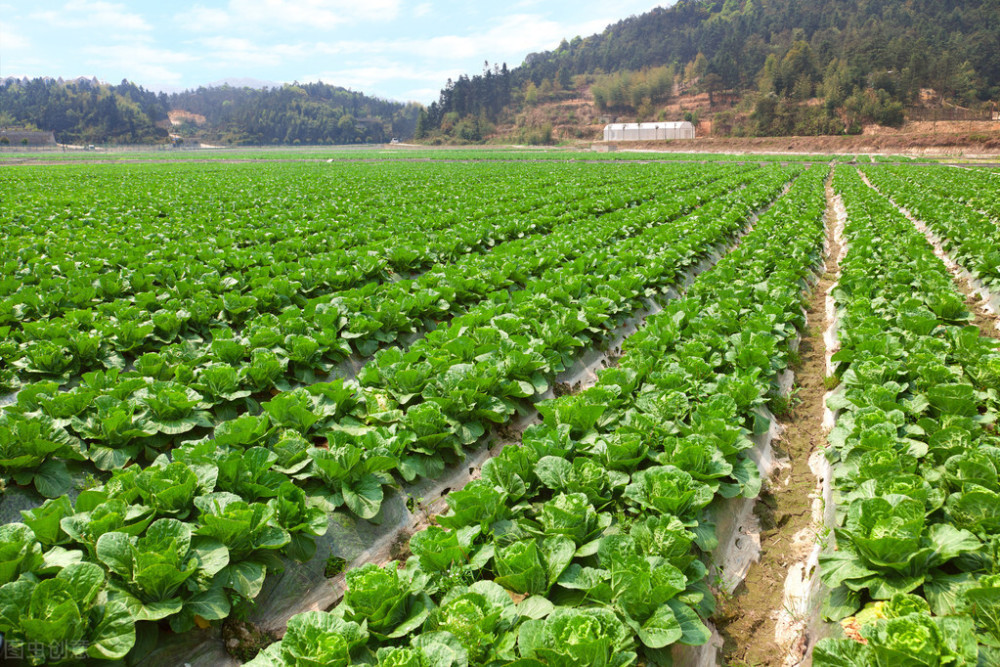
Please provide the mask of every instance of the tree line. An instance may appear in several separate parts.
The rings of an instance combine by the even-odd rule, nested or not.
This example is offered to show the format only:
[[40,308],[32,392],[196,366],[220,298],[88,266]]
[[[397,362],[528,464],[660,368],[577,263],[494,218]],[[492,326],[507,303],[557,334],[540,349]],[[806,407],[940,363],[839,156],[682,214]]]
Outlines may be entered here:
[[187,91],[169,96],[171,108],[182,109],[205,117],[207,126],[214,134],[212,139],[235,144],[329,144],[384,143],[395,137],[409,138],[413,136],[420,107],[414,104],[402,104],[323,83],[294,83],[275,88],[259,89],[224,86]]
[[[23,79],[9,78],[0,82],[0,126],[54,131],[57,141],[64,143],[103,144],[144,144],[169,142],[171,132],[198,136],[216,142],[241,145],[282,144],[330,144],[383,143],[394,137],[412,138],[421,106],[390,101],[322,83],[291,84],[270,88],[258,89],[224,86],[192,90],[168,95],[147,90],[126,80],[115,86],[92,79],[63,80],[47,78]],[[205,125],[172,127],[168,120],[168,113],[176,108],[206,117]]]
[[161,126],[167,118],[170,103],[165,95],[151,92],[124,80],[117,86],[101,83],[94,79],[79,79],[66,82],[47,78],[23,79],[8,78],[0,82],[0,126],[54,131],[57,141],[64,143],[94,144],[98,143],[135,144],[160,143],[168,140],[168,131]]

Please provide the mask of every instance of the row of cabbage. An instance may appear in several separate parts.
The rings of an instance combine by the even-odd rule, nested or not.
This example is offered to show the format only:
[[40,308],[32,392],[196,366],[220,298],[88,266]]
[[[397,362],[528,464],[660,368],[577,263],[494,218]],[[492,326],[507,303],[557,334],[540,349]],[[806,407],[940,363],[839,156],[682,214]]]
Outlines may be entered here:
[[[1000,293],[1000,223],[971,204],[987,200],[995,204],[998,199],[996,185],[992,188],[973,186],[974,178],[956,180],[950,170],[943,174],[929,174],[926,168],[881,167],[864,169],[873,185],[928,226],[941,240],[942,246],[954,261],[964,268],[993,293]],[[950,184],[947,189],[936,186],[935,181]]]
[[[939,193],[948,193],[956,200],[989,215],[996,223],[1000,225],[1000,200],[997,196],[997,185],[995,177],[987,170],[976,168],[951,169],[942,174],[939,169],[932,172],[935,177],[922,181],[926,186],[932,188]],[[924,176],[929,172],[925,169],[920,169],[915,172]]]
[[[0,604],[0,627],[9,643],[42,647],[36,662],[55,661],[51,646],[70,647],[97,659],[141,655],[155,643],[159,623],[180,631],[225,618],[246,605],[259,593],[267,570],[283,566],[278,554],[302,560],[312,557],[314,537],[326,529],[329,511],[342,507],[377,522],[385,484],[439,472],[444,463],[460,459],[463,446],[477,441],[490,423],[503,423],[547,389],[552,377],[570,363],[577,351],[610,335],[624,318],[673,286],[686,270],[740,232],[754,212],[779,195],[791,173],[772,168],[748,186],[716,199],[691,216],[643,230],[640,234],[608,247],[598,247],[548,272],[519,293],[500,292],[447,327],[436,330],[405,352],[385,350],[359,376],[360,386],[338,380],[282,393],[243,415],[222,421],[211,431],[212,419],[192,390],[133,374],[91,374],[80,387],[67,392],[24,390],[5,414],[8,452],[23,447],[15,481],[46,489],[66,459],[90,458],[115,471],[104,483],[81,492],[74,502],[62,495],[23,515],[24,523],[7,524],[2,529],[6,564],[0,596],[18,603]],[[116,427],[126,446],[93,445],[85,434],[106,432]],[[86,405],[86,417],[53,418],[44,411],[70,403]],[[152,415],[156,436],[131,428],[146,410],[174,410]],[[48,622],[63,613],[80,620],[70,624]],[[147,467],[126,464],[139,457],[155,460]],[[79,579],[94,585],[84,596]]]
[[[55,192],[82,200],[61,208],[60,202],[36,194],[52,176],[45,170],[19,171],[7,176],[16,191],[34,189],[35,195],[15,196],[2,215],[8,241],[0,252],[4,278],[0,279],[0,384],[10,388],[21,382],[49,378],[64,382],[74,375],[99,369],[124,368],[143,354],[173,342],[203,343],[217,331],[237,333],[252,323],[267,323],[278,315],[311,317],[316,310],[327,311],[334,294],[354,288],[345,305],[353,308],[371,290],[403,273],[423,270],[474,254],[486,253],[504,241],[548,233],[558,227],[647,201],[663,193],[663,171],[622,167],[613,195],[606,174],[587,168],[579,176],[560,169],[522,168],[517,175],[533,185],[516,187],[513,175],[458,171],[447,188],[431,177],[429,183],[417,183],[418,172],[380,175],[364,168],[333,190],[329,203],[316,202],[318,185],[297,183],[297,165],[283,165],[270,180],[255,174],[208,171],[195,192],[181,190],[173,200],[163,201],[162,190],[176,185],[176,176],[158,169],[137,172],[122,184],[119,172],[104,169],[90,178],[66,179]],[[376,177],[417,193],[399,202],[369,194],[364,185]],[[703,173],[679,177],[679,189],[705,183],[717,175]],[[269,198],[240,201],[249,186],[260,186]],[[371,331],[360,323],[351,333],[364,338]],[[277,196],[280,182],[296,196]],[[99,194],[88,196],[83,188],[96,188]],[[329,187],[331,176],[316,180]]]
[[[21,485],[32,481],[44,497],[55,497],[66,492],[72,480],[64,464],[54,459],[89,459],[99,470],[110,471],[138,459],[150,461],[177,439],[224,423],[245,412],[269,414],[275,426],[299,422],[286,414],[314,407],[322,417],[342,418],[356,411],[357,403],[372,402],[361,421],[392,424],[400,420],[388,400],[404,405],[421,393],[430,373],[424,363],[410,370],[400,368],[398,352],[383,351],[379,364],[365,368],[359,378],[364,386],[391,396],[353,397],[349,404],[338,395],[353,393],[342,384],[320,384],[267,401],[275,391],[291,389],[291,380],[309,381],[316,371],[327,370],[331,346],[342,359],[350,349],[342,327],[347,318],[341,305],[311,323],[291,311],[275,321],[250,327],[245,337],[225,337],[219,329],[214,340],[202,348],[179,343],[141,357],[133,372],[103,371],[85,373],[79,386],[62,392],[57,382],[37,382],[24,388],[0,420],[0,466]],[[379,321],[380,342],[394,341],[422,324],[420,306],[435,308],[434,318],[462,314],[451,326],[437,329],[430,340],[415,345],[437,359],[436,373],[450,367],[465,351],[451,349],[434,337],[463,338],[471,327],[489,325],[492,319],[518,311],[522,332],[542,339],[564,359],[531,358],[530,376],[518,375],[513,379],[533,383],[515,393],[519,398],[544,393],[548,387],[541,375],[559,372],[578,347],[586,343],[586,327],[596,335],[625,304],[609,309],[608,296],[598,297],[586,290],[612,289],[618,282],[601,282],[618,268],[598,269],[612,257],[629,262],[639,281],[645,242],[659,233],[679,234],[668,221],[756,176],[741,173],[697,194],[601,217],[600,224],[580,223],[530,243],[513,245],[516,255],[489,253],[497,264],[474,281],[467,281],[461,299],[452,292],[453,305],[443,303],[441,290],[430,289],[430,281],[452,278],[461,286],[464,264],[408,284],[422,286],[428,291],[414,291],[408,314],[396,309],[407,300],[386,299],[381,303],[396,316],[396,322]],[[772,170],[769,185],[740,191],[712,204],[702,215],[722,210],[735,200],[745,207],[725,221],[731,228],[756,200],[779,188],[786,174]],[[466,424],[461,427],[464,443],[481,436],[484,429]],[[641,298],[648,287],[627,286],[616,298]],[[686,241],[684,262],[699,254],[694,241]],[[585,232],[598,233],[605,243],[589,244]],[[394,283],[384,286],[389,295],[401,296]],[[318,339],[327,341],[326,354],[317,351]],[[547,306],[557,298],[571,303]],[[510,323],[504,336],[516,334]],[[697,225],[697,218],[689,218],[686,226]],[[367,344],[358,353],[370,354]],[[486,269],[484,257],[477,268]],[[526,322],[537,323],[533,332]]]
[[[519,289],[537,274],[565,260],[577,257],[585,249],[579,242],[580,235],[590,235],[605,244],[638,232],[643,221],[636,219],[634,207],[576,217],[569,213],[555,228],[503,243],[484,254],[471,253],[445,264],[437,264],[416,279],[380,282],[325,294],[298,305],[287,300],[275,305],[276,312],[246,313],[227,323],[211,320],[212,308],[195,317],[190,309],[165,308],[150,315],[148,320],[122,321],[114,317],[103,319],[99,312],[77,312],[71,324],[63,318],[24,325],[24,339],[15,352],[24,356],[13,364],[24,378],[65,382],[81,374],[105,369],[122,370],[126,361],[145,374],[186,383],[214,381],[200,376],[212,364],[225,363],[238,369],[251,365],[256,355],[274,367],[276,360],[284,372],[276,385],[283,390],[290,384],[314,381],[350,355],[369,356],[377,347],[396,343],[400,337],[434,327],[496,291]],[[713,183],[720,172],[708,170],[678,179],[679,193],[638,207],[648,216],[646,223],[678,217],[715,196],[756,177],[746,169]],[[235,377],[230,392],[244,389],[241,377]],[[233,374],[216,370],[211,374]]]
[[[841,167],[834,178],[848,215],[844,235],[849,249],[841,265],[842,275],[835,291],[840,347],[831,359],[842,387],[827,403],[838,415],[830,438],[837,517],[834,547],[820,557],[820,575],[830,592],[823,612],[830,620],[842,620],[849,638],[824,640],[814,651],[815,666],[908,665],[991,665],[1000,663],[1000,445],[994,426],[1000,402],[1000,347],[969,323],[972,318],[946,269],[922,234],[886,199],[865,185],[855,170]],[[885,174],[876,171],[874,182],[890,185],[894,196],[903,190]]]
[[483,466],[481,477],[448,497],[449,511],[410,539],[408,560],[348,571],[346,596],[332,612],[308,612],[290,619],[286,636],[249,663],[257,667],[300,664],[349,665],[588,665],[671,664],[671,652],[678,644],[701,645],[711,636],[704,622],[715,606],[707,578],[706,558],[717,546],[711,514],[724,498],[757,496],[762,482],[748,451],[753,445],[749,435],[768,430],[765,403],[777,394],[776,377],[787,365],[791,345],[804,325],[803,294],[823,255],[826,168],[815,168],[799,178],[786,196],[764,215],[741,244],[628,339],[619,365],[602,371],[595,387],[539,404],[545,423],[527,429],[519,446],[509,446]]
[[[3,260],[20,266],[31,263],[36,272],[23,276],[19,289],[25,290],[43,280],[66,274],[66,262],[84,262],[77,270],[88,283],[110,271],[119,289],[82,294],[97,303],[146,292],[146,283],[165,291],[177,289],[173,281],[216,271],[223,277],[239,276],[249,268],[274,267],[275,276],[302,279],[305,296],[338,288],[342,280],[323,285],[323,277],[298,276],[298,266],[283,263],[318,258],[312,265],[352,263],[326,255],[359,247],[379,253],[382,269],[404,271],[413,267],[404,257],[415,252],[427,256],[415,265],[427,265],[460,251],[462,245],[491,244],[503,237],[483,237],[483,230],[462,231],[453,227],[487,220],[495,227],[488,234],[501,234],[512,216],[535,213],[533,223],[546,223],[556,210],[611,210],[650,195],[649,190],[635,194],[632,189],[652,183],[649,172],[622,170],[616,192],[594,169],[573,173],[563,168],[542,169],[522,168],[515,175],[498,169],[379,168],[356,164],[350,169],[280,165],[262,173],[259,167],[218,170],[145,167],[122,179],[120,170],[101,169],[93,173],[24,170],[6,175],[14,204],[5,214],[12,237]],[[38,196],[38,190],[52,188],[67,200]],[[406,236],[435,232],[434,238],[414,236],[412,244]],[[196,175],[198,188],[182,188]],[[451,240],[436,238],[446,229]],[[66,291],[65,285],[43,285]],[[194,246],[177,247],[182,240]],[[534,185],[526,189],[520,179]]]

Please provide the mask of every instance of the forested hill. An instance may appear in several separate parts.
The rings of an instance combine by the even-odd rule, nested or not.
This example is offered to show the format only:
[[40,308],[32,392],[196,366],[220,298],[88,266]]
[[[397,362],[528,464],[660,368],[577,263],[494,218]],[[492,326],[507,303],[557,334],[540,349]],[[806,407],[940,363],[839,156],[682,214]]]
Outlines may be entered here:
[[181,109],[205,117],[207,127],[213,129],[222,141],[236,143],[267,144],[327,144],[384,143],[395,137],[408,138],[413,136],[420,107],[365,95],[361,93],[322,83],[308,83],[261,89],[229,87],[202,88],[169,96],[171,109]]
[[152,143],[168,141],[168,131],[156,124],[166,122],[168,106],[167,98],[126,81],[114,86],[83,78],[67,81],[46,78],[26,79],[8,78],[0,81],[0,127],[34,129],[54,131],[57,141],[64,143]]
[[[112,86],[93,79],[59,80],[48,78],[24,79],[8,78],[0,82],[0,126],[54,131],[57,141],[64,143],[110,143],[131,144],[167,142],[170,133],[194,131],[222,143],[245,144],[331,144],[384,142],[395,136],[412,136],[419,110],[417,106],[388,101],[323,83],[287,85],[263,89],[223,87],[204,88],[171,95],[154,93],[128,81]],[[181,110],[199,116],[198,126],[173,128],[168,119],[169,111]]]
[[[947,102],[972,108],[1000,96],[1000,0],[681,0],[675,5],[622,20],[596,35],[564,41],[553,51],[528,55],[523,64],[499,78],[494,71],[450,82],[430,109],[425,125],[433,129],[470,115],[496,122],[503,115],[583,84],[597,84],[596,105],[649,116],[672,93],[672,86],[659,90],[642,70],[667,66],[656,77],[662,81],[668,73],[680,87],[741,101],[756,114],[756,124],[746,129],[768,135],[793,129],[775,121],[814,123],[816,131],[844,131],[844,122],[900,122],[905,109],[919,101],[922,89],[930,89]],[[623,82],[619,77],[624,71],[638,74]]]

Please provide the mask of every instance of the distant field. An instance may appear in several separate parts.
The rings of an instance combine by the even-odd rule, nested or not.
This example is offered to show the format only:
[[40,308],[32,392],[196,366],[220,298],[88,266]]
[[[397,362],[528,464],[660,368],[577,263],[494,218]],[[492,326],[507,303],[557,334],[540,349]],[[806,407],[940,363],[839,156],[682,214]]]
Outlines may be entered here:
[[[687,153],[681,152],[641,151],[622,146],[620,150],[609,152],[600,152],[570,148],[520,148],[516,149],[472,148],[364,148],[342,147],[316,148],[238,148],[183,150],[120,150],[116,149],[89,151],[0,151],[0,164],[70,162],[116,163],[173,161],[316,161],[323,160],[346,161],[439,160],[509,161],[514,160],[625,161],[689,161],[708,162],[741,160],[787,162],[810,162],[834,159],[848,160],[855,156],[843,156],[774,153],[762,154]],[[857,159],[879,161],[904,162],[912,159],[904,156],[864,156]]]

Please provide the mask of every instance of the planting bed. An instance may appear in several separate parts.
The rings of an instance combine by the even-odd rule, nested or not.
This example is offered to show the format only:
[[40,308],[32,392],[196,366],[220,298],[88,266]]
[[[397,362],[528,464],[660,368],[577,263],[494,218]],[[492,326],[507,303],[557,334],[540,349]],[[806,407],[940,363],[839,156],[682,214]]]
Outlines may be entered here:
[[[992,334],[1000,240],[989,173],[913,166],[837,166],[642,163],[616,164],[432,162],[9,166],[0,171],[3,192],[0,300],[0,628],[6,649],[32,665],[77,660],[145,665],[710,665],[733,659],[732,642],[747,636],[769,664],[972,664],[997,661],[999,444],[996,434],[1000,357]],[[824,446],[820,402],[824,384],[839,386],[828,398],[829,450]],[[771,623],[749,633],[732,619],[754,613]],[[784,532],[767,523],[806,507]],[[783,598],[761,592],[787,576]],[[794,559],[777,557],[792,536]],[[821,336],[824,299],[831,328]],[[830,378],[820,377],[824,347]]]

